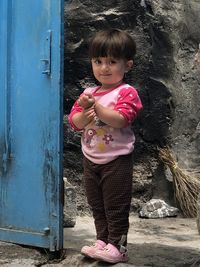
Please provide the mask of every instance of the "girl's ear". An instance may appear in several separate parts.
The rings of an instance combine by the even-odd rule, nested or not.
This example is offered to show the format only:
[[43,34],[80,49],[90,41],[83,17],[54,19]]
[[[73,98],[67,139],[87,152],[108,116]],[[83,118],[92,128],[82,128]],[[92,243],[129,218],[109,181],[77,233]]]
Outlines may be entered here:
[[133,66],[133,60],[130,60],[126,62],[126,72],[128,72]]

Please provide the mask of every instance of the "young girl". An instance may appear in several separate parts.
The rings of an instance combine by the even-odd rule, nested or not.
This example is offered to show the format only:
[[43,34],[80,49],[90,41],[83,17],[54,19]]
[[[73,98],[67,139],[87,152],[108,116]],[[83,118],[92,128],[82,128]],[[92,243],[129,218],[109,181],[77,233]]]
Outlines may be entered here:
[[117,29],[111,29],[96,33],[91,41],[89,50],[93,73],[100,86],[85,89],[73,106],[69,117],[69,121],[72,128],[78,131],[82,131],[81,145],[84,156],[83,164],[84,168],[84,178],[88,202],[92,210],[96,229],[97,239],[94,245],[90,246],[84,246],[81,251],[85,256],[111,263],[124,262],[128,260],[128,255],[126,247],[127,243],[127,236],[129,225],[129,213],[132,191],[132,171],[133,167],[132,154],[134,147],[135,138],[130,124],[133,122],[142,106],[141,102],[136,90],[131,86],[123,82],[124,74],[132,68],[133,64],[133,59],[136,52],[136,46],[134,41],[128,33]]

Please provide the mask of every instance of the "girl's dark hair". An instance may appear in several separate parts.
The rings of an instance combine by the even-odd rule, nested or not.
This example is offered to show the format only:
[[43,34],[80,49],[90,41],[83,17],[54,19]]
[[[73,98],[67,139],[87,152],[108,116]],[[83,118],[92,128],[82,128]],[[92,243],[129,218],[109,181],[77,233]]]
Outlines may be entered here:
[[103,57],[108,57],[108,56],[116,58],[122,58],[128,60],[129,60],[133,59],[136,53],[136,46],[135,42],[131,36],[126,32],[118,29],[111,29],[107,30],[103,30],[98,32],[91,38],[89,48],[89,55],[90,59],[94,58]]

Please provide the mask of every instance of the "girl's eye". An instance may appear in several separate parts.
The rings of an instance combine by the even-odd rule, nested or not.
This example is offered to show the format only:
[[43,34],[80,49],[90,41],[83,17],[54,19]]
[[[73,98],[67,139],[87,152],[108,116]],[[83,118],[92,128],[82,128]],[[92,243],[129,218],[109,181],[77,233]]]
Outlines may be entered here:
[[94,62],[94,63],[98,65],[102,63],[101,62],[99,59],[95,59]]
[[109,62],[109,66],[110,65],[116,64],[116,61],[114,60],[110,60]]

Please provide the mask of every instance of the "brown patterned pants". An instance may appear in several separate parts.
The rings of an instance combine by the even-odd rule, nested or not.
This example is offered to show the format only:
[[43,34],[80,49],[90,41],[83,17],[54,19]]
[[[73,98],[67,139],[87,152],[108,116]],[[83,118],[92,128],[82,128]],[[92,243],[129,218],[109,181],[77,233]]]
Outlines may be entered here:
[[[106,164],[95,164],[84,157],[83,163],[84,169],[84,178],[87,200],[92,209],[97,236],[97,239],[103,240],[104,242],[113,244],[117,247],[120,245],[126,246],[127,242],[127,237],[129,226],[129,214],[132,191],[132,181],[133,169],[132,154],[120,156],[116,159]],[[125,238],[122,245],[121,241]]]

